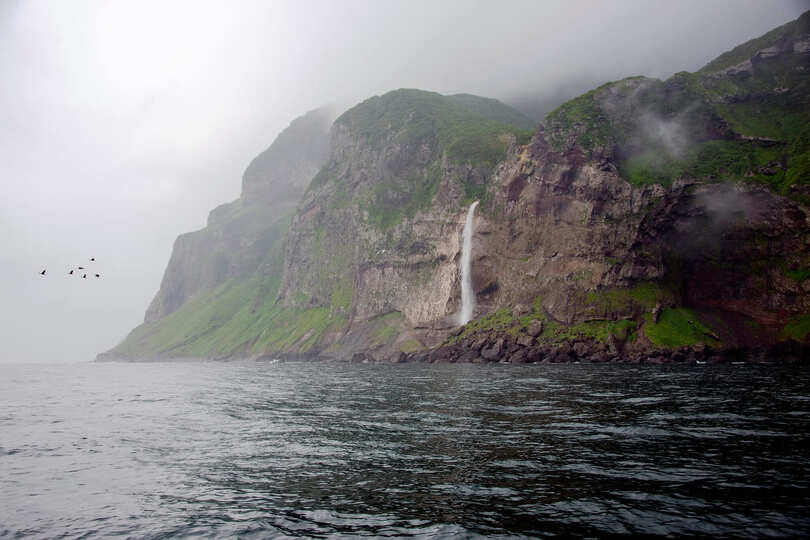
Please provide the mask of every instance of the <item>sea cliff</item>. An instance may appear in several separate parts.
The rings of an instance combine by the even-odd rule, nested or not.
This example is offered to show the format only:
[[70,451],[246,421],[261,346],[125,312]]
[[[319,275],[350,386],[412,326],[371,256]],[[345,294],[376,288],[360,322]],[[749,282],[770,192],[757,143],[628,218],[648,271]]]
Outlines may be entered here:
[[[334,118],[318,110],[295,121],[246,171],[241,199],[212,211],[207,228],[178,238],[161,286],[141,326],[100,359],[206,357],[325,356],[356,360],[532,361],[669,359],[699,361],[773,356],[806,358],[810,326],[810,13],[724,54],[695,73],[678,73],[664,81],[637,76],[604,85],[561,105],[537,125],[511,107],[492,99],[403,89],[370,98]],[[461,235],[468,206],[477,199],[470,269],[477,305],[473,320],[459,328]]]

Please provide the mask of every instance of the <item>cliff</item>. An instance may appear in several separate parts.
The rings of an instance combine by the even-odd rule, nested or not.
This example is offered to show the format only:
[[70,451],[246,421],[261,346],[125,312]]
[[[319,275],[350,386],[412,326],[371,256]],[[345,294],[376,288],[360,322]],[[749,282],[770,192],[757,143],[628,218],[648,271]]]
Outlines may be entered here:
[[[415,90],[400,90],[369,99],[342,114],[331,126],[327,154],[325,121],[294,122],[245,172],[242,199],[213,211],[207,228],[178,238],[166,275],[145,319],[107,358],[256,356],[266,354],[316,354],[348,357],[359,352],[377,357],[461,358],[471,360],[549,355],[562,348],[621,356],[705,346],[720,348],[767,345],[790,339],[809,340],[810,328],[810,12],[799,19],[720,56],[696,73],[679,73],[665,81],[636,77],[604,85],[553,110],[539,127],[498,101],[467,95],[446,96]],[[477,318],[461,329],[452,328],[460,297],[458,263],[464,214],[472,200],[482,201],[474,221],[473,282],[478,300]]]
[[604,85],[564,105],[550,114],[527,146],[516,147],[498,168],[488,189],[489,212],[478,218],[474,268],[481,309],[488,315],[446,340],[452,355],[475,359],[497,344],[521,357],[521,349],[546,354],[581,343],[579,357],[610,350],[612,355],[709,345],[717,348],[762,346],[788,339],[808,340],[810,336],[810,167],[810,86],[810,12],[797,20],[723,55],[695,74],[679,73],[665,81],[636,77]]
[[423,327],[448,326],[442,320],[455,309],[458,296],[457,262],[461,211],[468,203],[483,194],[494,167],[517,138],[529,138],[531,122],[501,103],[472,96],[447,96],[415,90],[398,90],[362,103],[343,114],[333,125],[330,159],[312,183],[293,220],[287,246],[281,294],[285,306],[308,306],[329,305],[348,319],[343,339],[330,344],[329,352],[395,347],[408,349],[425,347]]

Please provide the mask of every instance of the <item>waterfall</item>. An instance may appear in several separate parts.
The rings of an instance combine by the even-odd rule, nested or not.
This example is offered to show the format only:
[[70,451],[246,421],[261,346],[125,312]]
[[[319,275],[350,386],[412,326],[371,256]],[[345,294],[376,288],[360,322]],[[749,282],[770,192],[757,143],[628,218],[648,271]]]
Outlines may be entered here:
[[457,321],[459,325],[465,325],[472,317],[475,305],[475,294],[472,286],[471,273],[471,259],[473,228],[473,220],[475,209],[478,204],[478,200],[471,204],[467,213],[465,225],[463,231],[463,236],[462,253],[460,262],[461,282],[461,308],[459,312]]

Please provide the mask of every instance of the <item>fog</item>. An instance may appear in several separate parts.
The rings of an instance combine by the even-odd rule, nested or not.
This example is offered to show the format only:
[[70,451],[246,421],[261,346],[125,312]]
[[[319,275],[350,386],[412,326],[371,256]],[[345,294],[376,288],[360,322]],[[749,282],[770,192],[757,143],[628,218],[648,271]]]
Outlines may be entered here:
[[[211,208],[238,197],[243,169],[295,116],[326,103],[351,103],[401,86],[449,93],[466,92],[503,99],[538,117],[560,102],[605,81],[637,74],[663,78],[682,70],[695,70],[717,55],[797,16],[810,5],[802,1],[583,2],[359,1],[232,2],[176,1],[22,1],[0,2],[0,236],[0,325],[1,361],[24,362],[84,361],[115,345],[140,321],[159,284],[176,235],[202,227]],[[100,279],[67,276],[69,267],[89,262],[93,256]]]

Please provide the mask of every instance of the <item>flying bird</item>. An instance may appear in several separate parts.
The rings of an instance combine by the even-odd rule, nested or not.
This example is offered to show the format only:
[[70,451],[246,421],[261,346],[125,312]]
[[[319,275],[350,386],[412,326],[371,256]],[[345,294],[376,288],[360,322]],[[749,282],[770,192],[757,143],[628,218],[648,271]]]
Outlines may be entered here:
[[87,274],[83,274],[82,278],[86,278],[87,276]]
[[96,273],[95,276],[97,278],[101,277],[100,276],[100,274]]
[[44,276],[46,273],[46,269],[44,269],[40,272],[41,273],[39,274]]
[[79,270],[83,270],[85,268],[81,266],[78,267]]
[[71,275],[73,275],[74,271],[75,270],[70,270],[69,273]]
[[95,261],[95,258],[90,258],[90,261]]

